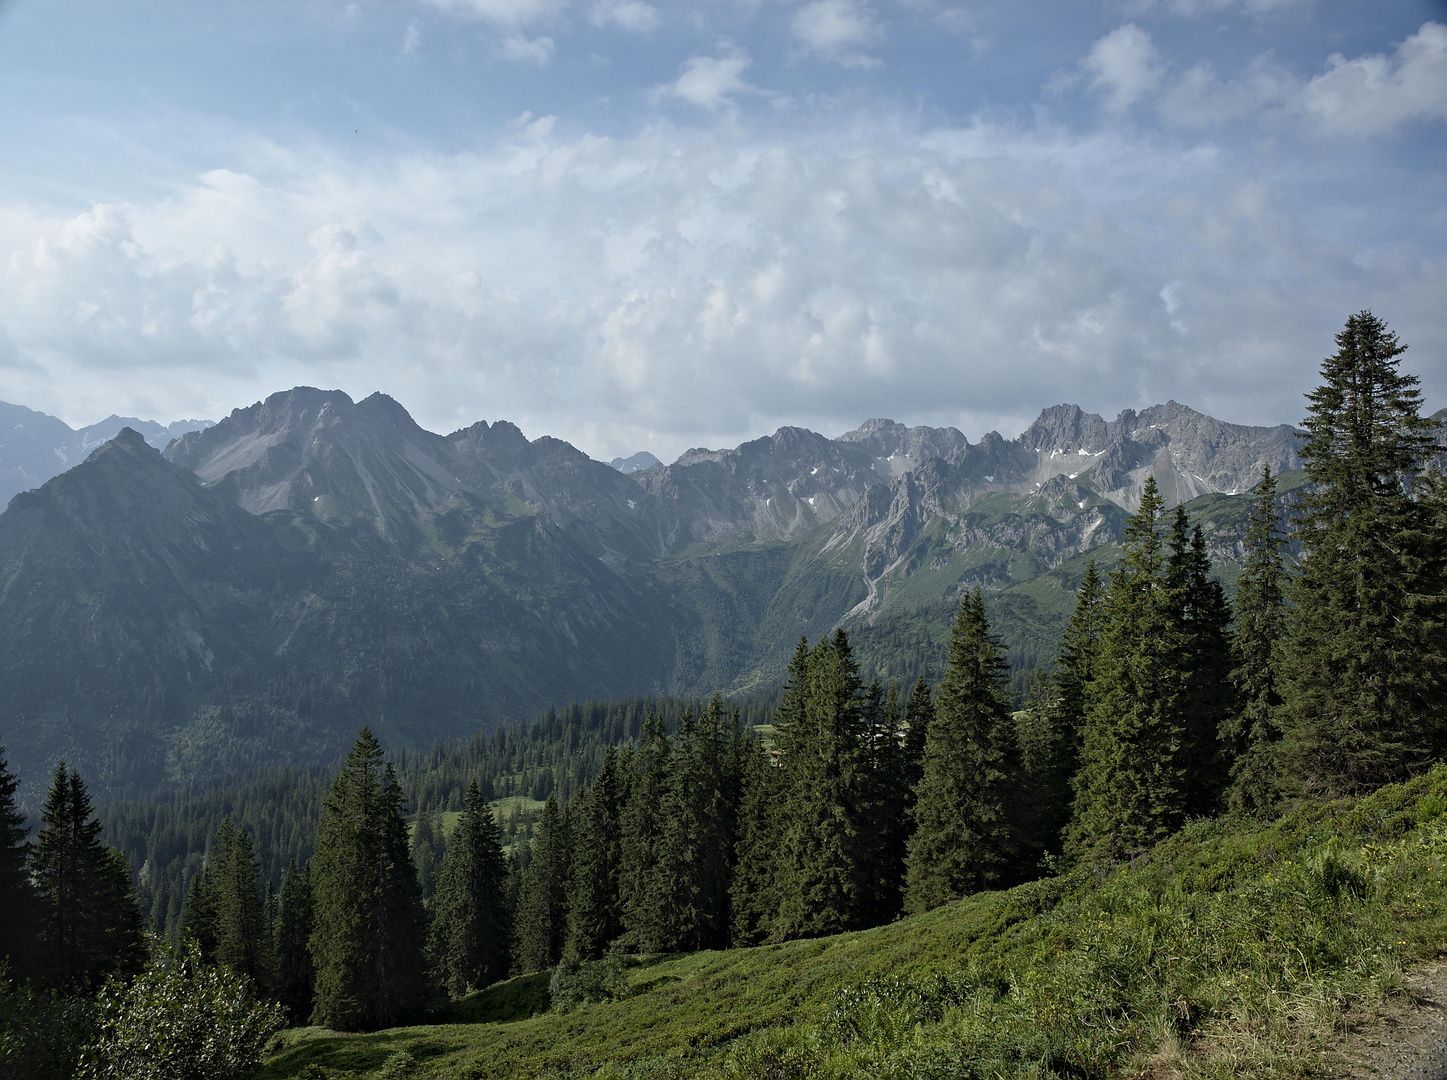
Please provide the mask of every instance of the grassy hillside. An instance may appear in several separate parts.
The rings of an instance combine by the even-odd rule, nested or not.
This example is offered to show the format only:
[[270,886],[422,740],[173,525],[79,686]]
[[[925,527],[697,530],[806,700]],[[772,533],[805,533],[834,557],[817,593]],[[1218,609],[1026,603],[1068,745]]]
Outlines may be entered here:
[[1358,800],[1304,807],[1269,825],[1238,826],[1202,821],[1131,863],[1088,867],[1003,892],[985,894],[875,930],[820,940],[685,956],[630,959],[614,999],[563,1012],[549,1011],[545,974],[515,979],[464,999],[431,1025],[347,1038],[316,1029],[293,1030],[265,1068],[268,1079],[334,1077],[839,1077],[1329,1076],[1339,1073],[1331,1051],[1344,1019],[1403,992],[1402,969],[1447,945],[1447,766],[1419,779]]

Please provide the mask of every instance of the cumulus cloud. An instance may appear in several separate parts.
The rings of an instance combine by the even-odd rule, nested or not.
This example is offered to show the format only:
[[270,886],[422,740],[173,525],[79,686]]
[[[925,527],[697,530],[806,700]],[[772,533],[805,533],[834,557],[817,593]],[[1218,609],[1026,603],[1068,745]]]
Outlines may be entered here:
[[872,67],[879,63],[878,59],[861,52],[860,48],[878,39],[881,31],[878,23],[866,5],[858,0],[814,0],[796,11],[791,22],[791,35],[805,52],[850,67]]
[[[757,143],[727,125],[697,132],[651,127],[630,138],[560,135],[548,118],[525,117],[488,152],[399,157],[363,166],[311,149],[270,147],[250,160],[197,177],[165,197],[48,216],[17,204],[0,209],[0,357],[6,397],[80,420],[119,411],[140,392],[174,415],[215,415],[298,382],[394,395],[435,431],[506,416],[532,435],[555,433],[602,457],[646,447],[665,457],[697,444],[730,445],[787,422],[838,433],[872,414],[1014,434],[1041,406],[1066,399],[1108,412],[1173,397],[1233,421],[1297,419],[1301,397],[1344,314],[1372,305],[1425,357],[1447,346],[1439,315],[1443,260],[1382,251],[1372,257],[1313,231],[1271,185],[1212,175],[1208,159],[1110,134],[1036,136],[986,125],[918,132],[884,126],[850,142]],[[1167,179],[1125,204],[1113,194],[1141,173]]]
[[649,33],[660,25],[660,17],[656,8],[639,0],[597,0],[590,11],[589,20],[593,25],[600,27],[612,26],[636,33]]
[[1124,112],[1141,99],[1154,92],[1162,81],[1163,69],[1159,55],[1149,33],[1133,23],[1127,23],[1094,42],[1082,65],[1091,76],[1091,88],[1104,92],[1107,109],[1117,113]]
[[431,6],[458,16],[483,20],[505,26],[520,26],[554,18],[562,13],[567,5],[566,0],[422,0]]
[[695,56],[688,59],[682,67],[680,77],[672,83],[654,88],[651,94],[655,101],[672,96],[705,109],[714,110],[733,103],[735,96],[757,89],[742,79],[742,74],[750,65],[751,61],[745,52],[731,47],[725,47],[721,56]]
[[1376,54],[1349,60],[1337,53],[1328,60],[1327,69],[1304,86],[1296,106],[1305,116],[1325,130],[1351,134],[1387,131],[1413,121],[1447,119],[1447,26],[1430,21],[1396,47],[1393,55]]
[[1272,122],[1302,124],[1313,133],[1331,135],[1363,135],[1387,133],[1413,122],[1447,119],[1447,26],[1429,21],[1390,52],[1349,59],[1337,53],[1329,58],[1322,72],[1307,80],[1283,68],[1268,56],[1257,57],[1237,79],[1220,79],[1212,65],[1203,61],[1191,67],[1160,96],[1161,118],[1175,125],[1203,127],[1257,115]]

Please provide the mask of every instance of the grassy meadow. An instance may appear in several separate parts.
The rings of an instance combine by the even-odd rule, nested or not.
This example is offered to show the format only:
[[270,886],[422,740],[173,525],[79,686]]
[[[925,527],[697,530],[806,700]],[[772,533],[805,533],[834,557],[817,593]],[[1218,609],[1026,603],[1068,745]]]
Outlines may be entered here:
[[692,955],[627,958],[612,997],[565,1012],[550,1010],[547,972],[508,980],[455,1003],[426,1025],[350,1037],[312,1028],[290,1030],[263,1070],[267,1080],[409,1076],[484,1080],[520,1077],[893,1078],[1330,1076],[1346,1022],[1405,992],[1402,971],[1447,946],[1447,766],[1359,800],[1310,805],[1265,826],[1201,822],[1127,863],[1084,867],[1006,891],[983,894],[887,926],[830,938]]

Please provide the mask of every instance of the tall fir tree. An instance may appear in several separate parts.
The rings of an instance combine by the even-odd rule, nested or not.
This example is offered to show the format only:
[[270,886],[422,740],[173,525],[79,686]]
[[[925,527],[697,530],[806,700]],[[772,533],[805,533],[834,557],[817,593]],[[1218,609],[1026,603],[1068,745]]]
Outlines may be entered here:
[[432,902],[429,952],[436,980],[454,999],[506,977],[510,963],[511,912],[506,907],[507,864],[496,819],[475,780],[469,783],[461,815],[448,840],[439,873],[438,887]]
[[757,945],[768,936],[773,915],[778,906],[773,887],[779,835],[784,772],[774,765],[769,749],[757,737],[749,737],[741,756],[742,764],[735,863],[730,885],[731,943],[735,946]]
[[415,817],[410,843],[413,862],[416,867],[424,901],[430,901],[437,890],[441,864],[444,857],[446,844],[442,831],[440,814],[436,812],[419,812]]
[[1070,820],[1074,795],[1072,784],[1079,769],[1084,740],[1086,704],[1092,691],[1104,622],[1105,588],[1094,559],[1089,561],[1076,592],[1076,603],[1062,637],[1054,672],[1037,672],[1029,689],[1020,721],[1022,763],[1032,797],[1024,815],[1026,858],[1031,864],[1047,853],[1058,855],[1063,851],[1065,831]]
[[312,1013],[315,977],[309,942],[313,920],[313,908],[309,864],[299,867],[293,858],[284,875],[273,932],[273,954],[275,965],[273,985],[276,996],[293,1024],[304,1024]]
[[655,882],[663,840],[663,801],[668,788],[672,746],[659,717],[651,713],[645,720],[642,742],[632,755],[628,796],[622,816],[619,876],[619,899],[626,944],[642,952],[660,951],[664,946],[656,918]]
[[550,794],[531,843],[531,857],[521,876],[515,920],[513,946],[513,968],[524,973],[542,971],[552,967],[562,958],[567,928],[567,887],[569,876],[569,840],[566,817],[555,796]]
[[1296,792],[1318,798],[1363,791],[1414,774],[1442,754],[1447,717],[1442,512],[1430,485],[1419,482],[1432,449],[1427,422],[1421,418],[1418,379],[1399,370],[1405,346],[1368,310],[1350,317],[1336,339],[1338,351],[1321,363],[1322,384],[1310,393],[1302,458],[1313,487],[1301,499],[1298,536],[1304,551],[1292,594],[1295,604],[1285,665],[1283,752]]
[[862,739],[864,703],[858,669],[845,631],[840,629],[808,651],[802,684],[793,688],[794,699],[778,710],[783,724],[775,724],[785,776],[778,852],[773,889],[777,905],[771,918],[770,937],[774,940],[823,936],[861,927],[867,921],[869,877],[867,823],[868,776]]
[[1285,538],[1280,529],[1276,478],[1266,465],[1257,489],[1245,537],[1243,566],[1237,581],[1231,679],[1236,705],[1220,732],[1231,763],[1227,805],[1234,813],[1264,817],[1277,806],[1280,784],[1278,755],[1281,699],[1278,677],[1281,644],[1286,630],[1285,588],[1288,580],[1283,558]]
[[875,871],[866,879],[869,885],[867,921],[871,926],[892,922],[902,911],[906,846],[912,831],[913,791],[907,786],[910,770],[905,747],[905,722],[897,684],[892,684],[882,695],[877,681],[870,689],[869,700],[870,732],[867,740],[870,787],[867,817],[871,850],[865,857]]
[[250,836],[227,818],[223,819],[215,835],[206,876],[208,897],[214,923],[215,943],[212,959],[220,966],[250,979],[264,993],[270,993],[273,964],[271,950],[271,928],[266,917],[259,879],[259,868]]
[[983,600],[979,591],[964,597],[949,640],[946,672],[935,700],[914,811],[915,830],[908,844],[905,908],[914,914],[981,890],[1000,887],[1010,881],[1018,844],[1012,813],[1021,777],[1016,733],[1008,702],[1008,667],[998,640],[990,633]]
[[1057,674],[1037,668],[1027,688],[1021,710],[1015,715],[1022,777],[1019,822],[1020,866],[1035,866],[1047,854],[1057,854],[1060,849],[1060,834],[1069,812],[1069,781],[1073,773],[1075,732],[1064,729],[1060,722],[1064,712]]
[[912,813],[914,802],[914,791],[922,775],[924,754],[929,728],[934,718],[934,708],[931,688],[924,676],[919,675],[907,701],[904,716],[904,733],[902,743],[903,785],[906,790],[906,811]]
[[1214,812],[1226,785],[1229,765],[1220,742],[1220,732],[1232,712],[1230,610],[1222,585],[1211,576],[1211,565],[1201,527],[1190,528],[1184,505],[1176,506],[1166,570],[1167,586],[1179,635],[1179,661],[1184,690],[1178,702],[1182,735],[1182,760],[1186,804],[1202,815]]
[[623,934],[623,926],[619,882],[622,853],[622,780],[616,746],[609,744],[598,776],[579,801],[575,823],[574,851],[569,892],[567,952],[573,958],[592,961],[602,958],[612,943]]
[[18,980],[39,974],[36,945],[40,927],[40,906],[28,868],[29,847],[24,815],[19,809],[17,801],[18,780],[9,770],[3,747],[0,747],[0,962],[7,964],[10,977]]
[[58,767],[41,813],[41,825],[32,854],[31,871],[41,903],[41,942],[47,973],[59,986],[93,988],[110,975],[135,973],[144,963],[146,956],[143,922],[123,854],[100,844],[101,824],[95,819],[91,800],[77,771],[66,771],[64,761]]
[[1182,723],[1183,697],[1187,685],[1178,595],[1168,579],[1163,540],[1155,530],[1164,506],[1153,476],[1145,484],[1140,508],[1129,520],[1122,542],[1123,556],[1103,603],[1103,621],[1094,672],[1085,701],[1085,727],[1080,768],[1073,783],[1076,795],[1066,837],[1066,855],[1074,861],[1117,857],[1156,842],[1180,825],[1186,812],[1185,733]]
[[424,1008],[431,996],[425,958],[425,914],[415,868],[410,858],[403,794],[375,736],[364,726],[324,804],[312,868],[313,922],[310,947],[315,969],[315,1022],[339,1030],[371,1030],[398,1024]]
[[666,774],[661,807],[661,827],[657,852],[646,896],[646,918],[653,930],[647,951],[691,951],[728,945],[728,822],[730,813],[724,798],[721,699],[716,698],[696,722],[686,712],[674,743]]
[[201,957],[208,962],[214,962],[218,938],[216,913],[210,876],[204,863],[192,876],[188,884],[181,915],[182,933],[196,942]]

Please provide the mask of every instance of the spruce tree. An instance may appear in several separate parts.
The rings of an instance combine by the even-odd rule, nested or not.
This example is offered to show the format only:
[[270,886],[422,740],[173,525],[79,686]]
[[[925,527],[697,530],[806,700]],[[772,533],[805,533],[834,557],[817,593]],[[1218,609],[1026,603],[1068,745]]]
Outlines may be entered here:
[[1022,799],[1018,818],[1019,824],[1020,866],[1036,866],[1045,854],[1059,852],[1060,832],[1069,810],[1069,780],[1072,775],[1074,732],[1063,731],[1059,721],[1063,712],[1056,675],[1038,668],[1028,685],[1022,707],[1015,717],[1022,775],[1021,793],[1029,796]]
[[1305,549],[1292,593],[1295,606],[1285,663],[1284,754],[1295,790],[1310,796],[1330,797],[1362,791],[1418,772],[1443,753],[1446,710],[1442,513],[1430,485],[1421,483],[1424,466],[1434,450],[1421,411],[1417,377],[1399,371],[1403,347],[1380,319],[1367,311],[1351,316],[1337,338],[1338,352],[1322,361],[1322,384],[1310,394],[1302,458],[1313,487],[1302,497],[1298,538]]
[[1011,878],[1018,843],[1011,814],[1020,775],[1018,743],[1008,703],[1008,667],[998,640],[990,634],[983,599],[979,591],[964,596],[949,640],[947,668],[934,705],[914,811],[915,830],[908,844],[905,908],[914,914],[981,890],[1003,886]]
[[1085,712],[1096,670],[1104,619],[1103,610],[1105,591],[1096,563],[1091,559],[1077,589],[1075,606],[1062,638],[1054,672],[1037,672],[1029,689],[1020,721],[1022,763],[1032,797],[1024,815],[1026,861],[1032,863],[1045,853],[1061,854],[1074,798],[1072,783],[1079,769],[1085,728]]
[[644,739],[632,756],[628,798],[623,812],[620,847],[619,888],[621,915],[627,944],[641,952],[661,951],[663,944],[656,919],[656,873],[661,850],[663,825],[662,804],[668,785],[672,748],[660,718],[650,712],[644,723]]
[[870,825],[868,832],[871,850],[865,857],[875,871],[865,879],[870,885],[866,920],[871,926],[892,922],[902,909],[905,874],[905,850],[912,828],[913,791],[907,786],[910,770],[905,747],[905,723],[897,684],[892,684],[882,696],[877,681],[869,690],[871,730],[868,740],[870,791],[866,819]]
[[36,943],[40,927],[40,907],[27,866],[29,851],[24,815],[19,811],[16,795],[19,781],[9,771],[4,749],[0,746],[0,962],[6,963],[11,978],[22,979],[38,973]]
[[902,742],[903,758],[903,785],[906,790],[906,811],[912,813],[914,802],[914,792],[922,775],[924,754],[929,727],[935,717],[931,689],[924,676],[920,675],[907,701],[904,717],[904,733]]
[[374,736],[364,726],[324,804],[312,869],[313,923],[310,946],[315,969],[315,1022],[339,1030],[369,1030],[397,1024],[418,1011],[431,997],[424,956],[425,918],[416,872],[410,858],[401,789]]
[[208,900],[214,924],[215,943],[212,958],[218,965],[252,980],[262,993],[269,993],[272,964],[270,926],[266,918],[259,881],[259,868],[250,836],[226,817],[215,834],[207,876]]
[[441,863],[445,852],[445,839],[441,831],[440,815],[434,812],[425,813],[419,812],[416,816],[411,838],[411,850],[424,900],[429,902],[437,889]]
[[1066,853],[1073,861],[1117,857],[1154,843],[1179,826],[1186,812],[1185,733],[1182,721],[1183,699],[1187,684],[1178,594],[1167,577],[1162,538],[1155,532],[1163,504],[1153,476],[1146,481],[1139,510],[1129,520],[1122,542],[1123,558],[1113,575],[1103,606],[1103,627],[1085,705],[1085,727],[1080,767],[1073,784],[1076,795],[1066,837]]
[[720,747],[722,703],[717,699],[696,724],[686,711],[668,763],[660,809],[661,826],[655,856],[639,914],[649,930],[638,942],[643,951],[690,951],[727,945],[728,935],[727,811],[724,804]]
[[142,919],[124,856],[100,844],[101,827],[81,778],[73,769],[68,775],[63,761],[58,767],[41,813],[41,825],[32,854],[31,873],[39,893],[41,909],[41,946],[47,974],[62,987],[93,988],[111,974],[131,974],[143,967],[146,954]]
[[315,977],[309,942],[313,920],[312,892],[310,882],[309,865],[299,868],[294,858],[290,863],[284,876],[273,934],[273,952],[275,967],[273,982],[277,998],[286,1010],[292,1024],[304,1024],[312,1012]]
[[506,906],[507,866],[494,813],[474,780],[468,784],[462,813],[448,841],[440,869],[438,888],[432,903],[429,952],[436,980],[454,999],[506,977],[510,961],[511,916]]
[[1179,701],[1186,803],[1200,814],[1214,811],[1226,784],[1228,766],[1218,734],[1231,715],[1233,697],[1229,678],[1231,669],[1230,610],[1222,585],[1211,576],[1211,565],[1200,526],[1191,531],[1184,506],[1176,506],[1166,570],[1167,587],[1173,599],[1173,614],[1178,625],[1180,654],[1178,661],[1184,689]]
[[867,821],[868,778],[861,737],[863,726],[861,683],[846,631],[840,629],[808,652],[803,681],[794,700],[779,710],[782,724],[775,723],[785,773],[779,850],[773,886],[777,904],[771,920],[771,940],[829,935],[863,926],[868,916],[868,864]]
[[609,947],[623,932],[619,879],[622,854],[622,785],[616,747],[610,743],[606,749],[600,773],[579,802],[575,827],[572,879],[569,891],[567,954],[581,960],[597,960],[605,955]]
[[196,942],[201,958],[214,964],[218,937],[218,928],[210,874],[204,864],[191,878],[188,884],[181,916],[183,934]]
[[774,766],[768,749],[757,737],[750,737],[745,744],[738,816],[738,834],[735,863],[730,886],[730,943],[736,947],[756,945],[768,937],[778,903],[773,887],[780,831],[783,770]]
[[565,816],[555,796],[550,794],[531,844],[531,858],[521,877],[514,928],[513,967],[524,974],[552,968],[562,957],[566,938],[567,886],[569,875],[569,846]]
[[1280,783],[1277,755],[1280,736],[1279,652],[1286,628],[1285,592],[1287,577],[1282,555],[1285,539],[1279,528],[1279,510],[1276,498],[1276,480],[1268,465],[1263,468],[1245,538],[1245,556],[1237,584],[1233,649],[1234,666],[1230,676],[1237,704],[1220,731],[1231,763],[1227,806],[1234,812],[1258,817],[1267,815],[1276,805]]

